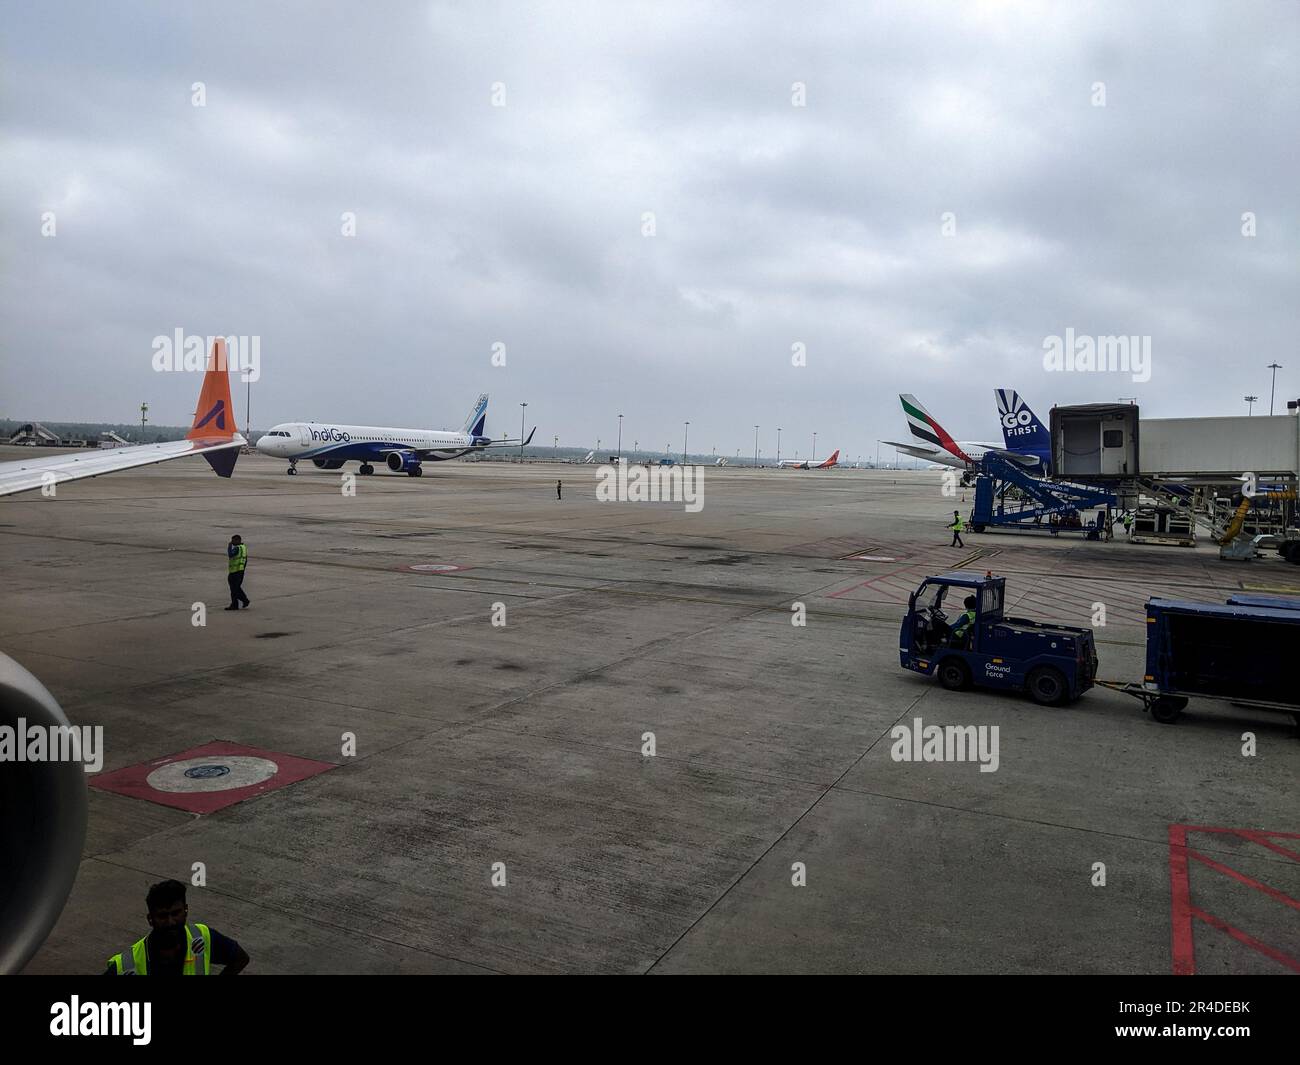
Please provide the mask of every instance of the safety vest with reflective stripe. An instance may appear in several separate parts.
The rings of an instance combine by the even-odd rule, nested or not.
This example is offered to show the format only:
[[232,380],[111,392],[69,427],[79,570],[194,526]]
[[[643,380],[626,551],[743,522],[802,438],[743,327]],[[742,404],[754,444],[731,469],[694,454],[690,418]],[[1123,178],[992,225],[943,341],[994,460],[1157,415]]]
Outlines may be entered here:
[[236,546],[234,555],[228,557],[228,573],[234,573],[246,570],[247,556],[247,549],[246,545],[242,543]]
[[955,518],[954,522],[950,524],[949,528],[953,529],[959,533],[964,530],[964,522],[959,516]]
[[957,624],[953,629],[953,637],[959,637],[964,636],[967,630],[974,625],[976,617],[976,611],[972,609],[967,609],[960,618]]
[[[186,924],[186,951],[182,975],[210,975],[211,955],[211,933],[209,927],[197,922],[193,926]],[[148,975],[147,935],[134,943],[130,951],[114,955],[109,961],[119,975]]]

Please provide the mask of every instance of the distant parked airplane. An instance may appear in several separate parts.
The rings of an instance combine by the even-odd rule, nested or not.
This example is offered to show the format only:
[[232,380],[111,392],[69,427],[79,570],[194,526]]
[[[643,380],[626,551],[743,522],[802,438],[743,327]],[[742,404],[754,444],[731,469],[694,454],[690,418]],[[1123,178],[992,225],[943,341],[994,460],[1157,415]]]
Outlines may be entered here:
[[835,467],[838,463],[839,452],[837,448],[829,458],[820,462],[813,460],[786,460],[779,463],[780,468],[799,469],[803,470],[812,469],[827,469]]

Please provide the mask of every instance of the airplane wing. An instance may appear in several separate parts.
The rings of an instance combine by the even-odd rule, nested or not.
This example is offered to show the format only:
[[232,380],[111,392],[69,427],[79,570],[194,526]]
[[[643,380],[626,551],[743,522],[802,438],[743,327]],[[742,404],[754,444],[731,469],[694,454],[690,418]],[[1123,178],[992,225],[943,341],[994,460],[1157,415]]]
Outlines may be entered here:
[[495,440],[490,443],[476,446],[473,450],[479,450],[496,447],[515,447],[528,446],[531,442],[536,431],[535,425],[526,438],[522,442],[518,439],[511,439],[507,438],[499,440]]
[[1041,465],[1042,461],[1038,455],[1008,450],[1004,448],[989,447],[986,453],[992,453],[1028,468],[1035,468]]
[[201,389],[198,408],[189,434],[182,440],[0,463],[0,496],[31,490],[198,454],[203,455],[219,476],[231,477],[240,447],[245,445],[245,438],[237,432],[230,397],[225,341],[219,338],[215,341]]
[[948,452],[944,452],[937,448],[923,448],[911,443],[904,443],[889,441],[881,441],[881,443],[894,447],[900,451],[915,457],[924,458],[942,454],[948,456]]

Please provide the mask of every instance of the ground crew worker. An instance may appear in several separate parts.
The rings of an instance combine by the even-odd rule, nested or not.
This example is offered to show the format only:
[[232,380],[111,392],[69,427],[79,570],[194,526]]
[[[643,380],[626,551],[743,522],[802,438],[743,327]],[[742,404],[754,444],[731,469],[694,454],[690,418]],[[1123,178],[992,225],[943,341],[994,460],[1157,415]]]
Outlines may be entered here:
[[951,645],[957,646],[966,642],[975,623],[977,601],[975,596],[967,596],[964,601],[965,610],[951,630]]
[[1133,517],[1129,512],[1125,511],[1121,519],[1126,535],[1131,535],[1131,531],[1133,522]]
[[958,511],[953,511],[954,520],[948,527],[953,530],[953,540],[949,547],[965,547],[960,535],[964,528],[964,524],[960,516]]
[[232,536],[228,549],[228,580],[231,596],[231,605],[225,610],[238,610],[240,601],[246,609],[251,602],[241,588],[247,564],[247,547],[243,544],[241,536],[237,534]]
[[557,501],[562,501],[562,481],[557,480],[556,491],[557,489]]
[[185,885],[174,879],[152,885],[147,896],[147,919],[153,930],[128,950],[110,957],[105,975],[211,975],[212,965],[224,966],[219,975],[236,975],[248,965],[249,957],[239,944],[206,925],[188,922]]

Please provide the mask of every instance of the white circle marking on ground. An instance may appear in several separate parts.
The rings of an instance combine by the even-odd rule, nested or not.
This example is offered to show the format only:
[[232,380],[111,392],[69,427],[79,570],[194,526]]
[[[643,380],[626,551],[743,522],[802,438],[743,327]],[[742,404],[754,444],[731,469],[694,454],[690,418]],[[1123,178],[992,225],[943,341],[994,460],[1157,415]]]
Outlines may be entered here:
[[[147,784],[156,790],[167,793],[194,793],[227,791],[262,783],[275,775],[279,768],[275,762],[260,757],[237,755],[210,755],[166,764],[151,772],[146,779]],[[195,775],[186,775],[188,770],[195,770]]]

